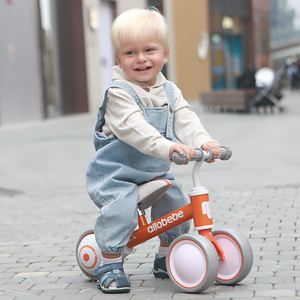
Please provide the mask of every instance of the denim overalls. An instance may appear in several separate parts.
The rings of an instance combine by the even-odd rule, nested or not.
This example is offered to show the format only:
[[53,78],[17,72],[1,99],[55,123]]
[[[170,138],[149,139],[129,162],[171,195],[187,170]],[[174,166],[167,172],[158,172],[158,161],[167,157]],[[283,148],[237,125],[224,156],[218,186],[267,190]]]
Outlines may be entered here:
[[[170,168],[170,164],[164,160],[150,155],[144,154],[113,136],[107,137],[102,131],[108,98],[108,88],[103,103],[98,111],[94,137],[94,143],[96,151],[88,166],[86,177],[87,189],[91,198],[100,209],[100,214],[95,223],[95,237],[100,248],[104,253],[119,254],[127,243],[138,222],[137,204],[138,194],[138,185],[156,179],[167,179],[172,180],[173,186],[151,209],[151,216],[152,222],[164,215],[189,203],[189,198],[184,195],[180,185],[171,174],[167,173]],[[127,91],[136,102],[147,122],[153,126],[164,136],[171,141],[175,141],[173,130],[174,93],[172,85],[168,80],[165,84],[165,90],[168,100],[168,105],[161,107],[144,107],[134,90],[125,83],[116,81],[109,88],[118,87]],[[186,222],[158,236],[165,242],[170,243],[177,237],[189,231],[189,222]]]

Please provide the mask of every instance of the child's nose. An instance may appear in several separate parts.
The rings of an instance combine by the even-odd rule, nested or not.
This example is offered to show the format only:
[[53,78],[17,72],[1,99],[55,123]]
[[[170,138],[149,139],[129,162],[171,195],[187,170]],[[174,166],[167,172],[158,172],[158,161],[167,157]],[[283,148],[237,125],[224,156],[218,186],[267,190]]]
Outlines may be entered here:
[[139,52],[137,56],[137,61],[140,62],[145,62],[147,59],[145,55],[143,54],[145,53]]

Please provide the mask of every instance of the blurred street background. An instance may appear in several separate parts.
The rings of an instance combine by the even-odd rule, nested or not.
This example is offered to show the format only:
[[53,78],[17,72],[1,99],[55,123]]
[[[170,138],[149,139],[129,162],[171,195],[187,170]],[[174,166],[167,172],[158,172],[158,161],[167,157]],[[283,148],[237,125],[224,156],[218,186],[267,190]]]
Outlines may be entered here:
[[110,40],[111,25],[116,16],[129,8],[154,6],[165,15],[170,29],[170,57],[162,72],[181,89],[185,98],[189,101],[200,99],[206,103],[217,103],[218,110],[227,102],[224,98],[219,101],[218,94],[228,95],[230,102],[224,109],[245,110],[244,104],[234,105],[234,99],[239,98],[238,102],[255,97],[258,93],[258,89],[265,85],[259,80],[255,80],[255,72],[266,68],[276,73],[285,63],[287,59],[292,59],[293,67],[284,71],[273,92],[279,99],[281,86],[291,87],[293,75],[295,88],[299,89],[300,29],[300,2],[295,0],[128,0],[22,0],[1,0],[0,6],[0,126],[52,118],[80,113],[95,112],[101,103],[104,91],[111,81],[111,70],[115,62]]
[[[125,260],[125,270],[132,283],[131,294],[113,296],[104,294],[96,288],[96,284],[83,275],[76,263],[75,248],[79,236],[85,231],[92,228],[99,211],[89,198],[85,186],[85,172],[88,162],[93,154],[93,126],[96,116],[90,113],[57,118],[0,128],[1,153],[0,158],[0,212],[0,298],[4,300],[27,299],[60,300],[121,299],[217,299],[238,300],[252,298],[259,300],[291,300],[300,299],[300,231],[300,196],[299,155],[300,141],[297,134],[300,123],[300,110],[299,95],[285,89],[283,105],[287,108],[285,113],[276,112],[267,114],[246,114],[205,112],[199,101],[191,102],[193,109],[197,112],[206,128],[221,144],[231,145],[234,156],[228,161],[202,165],[201,182],[209,191],[215,228],[235,228],[246,236],[252,246],[254,258],[253,268],[247,278],[234,287],[213,285],[201,294],[184,294],[169,280],[155,279],[152,273],[152,266],[158,243],[157,237],[136,247],[133,253]],[[193,164],[185,166],[173,165],[171,171],[180,183],[187,194],[192,187],[191,173]]]
[[[131,0],[2,0],[0,4],[0,240],[0,300],[31,299],[57,300],[74,299],[219,299],[238,300],[249,298],[260,300],[292,300],[300,298],[300,250],[299,229],[300,201],[299,148],[300,109],[299,88],[300,33],[300,2],[295,0],[165,0],[161,1]],[[209,190],[213,216],[216,228],[236,228],[248,238],[253,249],[254,259],[253,267],[248,277],[236,287],[214,285],[201,294],[194,295],[181,293],[170,280],[158,280],[153,277],[152,266],[158,243],[157,238],[138,246],[126,260],[125,269],[132,282],[131,293],[124,295],[105,295],[98,291],[95,284],[83,275],[77,265],[75,255],[76,242],[82,232],[92,227],[99,212],[88,196],[85,186],[85,173],[88,162],[94,153],[93,142],[93,130],[97,109],[101,103],[103,94],[111,79],[111,68],[115,63],[109,38],[110,27],[115,17],[128,8],[154,6],[165,14],[170,27],[170,58],[163,71],[167,78],[175,82],[212,137],[233,149],[233,156],[229,161],[203,165],[202,183]],[[191,177],[192,164],[185,166],[172,166],[173,175],[182,183],[184,191],[188,193],[192,186]]]

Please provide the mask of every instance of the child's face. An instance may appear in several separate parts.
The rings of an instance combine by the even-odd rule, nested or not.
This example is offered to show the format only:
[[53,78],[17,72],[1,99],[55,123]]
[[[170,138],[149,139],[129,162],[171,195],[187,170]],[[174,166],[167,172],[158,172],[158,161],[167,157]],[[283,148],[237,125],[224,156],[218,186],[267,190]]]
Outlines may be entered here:
[[147,83],[149,85],[154,85],[158,73],[162,70],[164,63],[166,63],[168,58],[169,52],[165,50],[157,32],[149,31],[149,30],[144,32],[136,41],[132,38],[127,38],[124,42],[120,50],[116,55],[116,59],[118,64],[123,70],[127,77],[133,80]]

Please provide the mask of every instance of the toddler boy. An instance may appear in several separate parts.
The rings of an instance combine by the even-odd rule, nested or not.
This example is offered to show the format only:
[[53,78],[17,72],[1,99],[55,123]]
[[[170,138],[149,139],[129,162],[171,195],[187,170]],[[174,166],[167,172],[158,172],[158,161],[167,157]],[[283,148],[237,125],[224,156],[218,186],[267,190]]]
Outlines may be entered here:
[[[94,140],[96,153],[89,164],[87,172],[87,187],[90,197],[101,210],[95,224],[95,236],[102,253],[101,264],[95,274],[98,278],[97,286],[105,293],[129,292],[131,283],[124,273],[121,254],[138,222],[137,206],[138,185],[156,179],[170,179],[174,186],[151,208],[151,217],[153,221],[189,203],[189,199],[183,193],[180,185],[169,172],[172,152],[176,151],[181,154],[185,151],[189,160],[195,155],[195,147],[200,147],[205,150],[211,149],[214,157],[219,157],[221,153],[220,145],[210,137],[203,127],[197,115],[192,111],[176,85],[166,80],[161,71],[169,56],[168,29],[164,18],[157,10],[133,9],[120,15],[113,24],[111,34],[113,48],[118,66],[113,67],[113,82],[106,92],[103,103],[98,112]],[[165,260],[169,245],[177,237],[189,231],[189,221],[159,235],[160,245],[154,261],[153,273],[155,277],[168,278]]]

